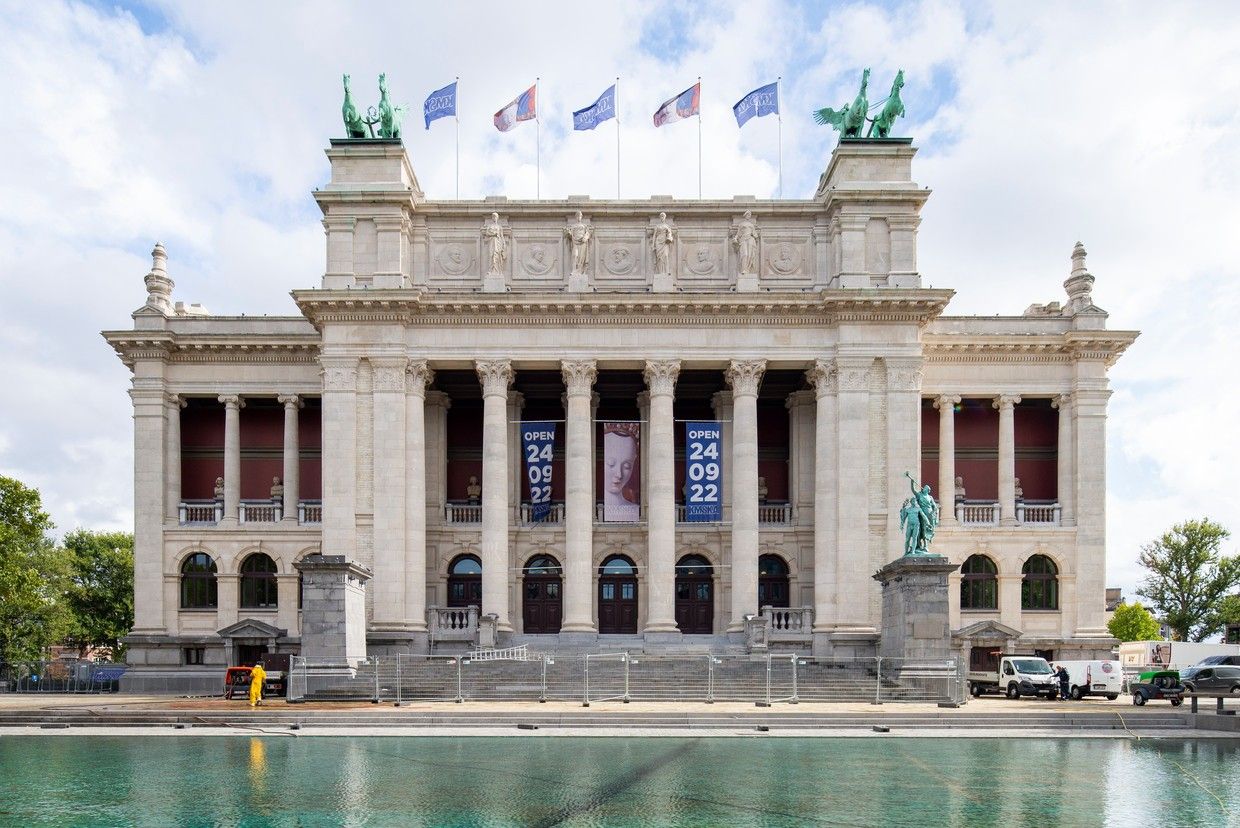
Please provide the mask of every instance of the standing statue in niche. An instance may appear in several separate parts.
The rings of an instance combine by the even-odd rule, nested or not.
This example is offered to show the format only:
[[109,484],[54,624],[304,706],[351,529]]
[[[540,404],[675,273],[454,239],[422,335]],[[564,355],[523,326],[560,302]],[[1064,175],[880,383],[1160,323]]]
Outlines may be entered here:
[[741,275],[755,274],[757,268],[758,250],[758,229],[750,211],[746,210],[741,220],[733,229],[731,233],[731,240],[737,251],[738,270]]
[[503,274],[507,254],[508,244],[498,213],[492,212],[490,220],[483,226],[482,235],[488,245],[489,255],[489,275]]
[[661,274],[670,274],[671,249],[675,239],[675,230],[667,221],[666,212],[659,212],[658,223],[651,229],[651,245],[654,258],[655,272]]
[[931,489],[928,484],[918,489],[911,474],[906,471],[905,476],[909,479],[912,496],[904,501],[900,513],[900,524],[904,534],[904,552],[905,556],[929,554],[929,548],[939,521],[939,508],[931,493]]
[[568,237],[570,241],[572,257],[572,274],[585,274],[587,269],[589,244],[593,230],[592,226],[584,222],[582,212],[577,210],[575,219],[568,224],[564,231],[564,235]]

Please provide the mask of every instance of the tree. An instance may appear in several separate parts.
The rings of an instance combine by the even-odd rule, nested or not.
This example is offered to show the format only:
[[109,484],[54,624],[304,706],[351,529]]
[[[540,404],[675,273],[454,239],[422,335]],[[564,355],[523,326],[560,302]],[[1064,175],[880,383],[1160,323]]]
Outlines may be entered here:
[[43,510],[39,492],[14,479],[0,476],[0,660],[11,662],[39,660],[52,645],[60,642],[69,630],[69,617],[61,598],[67,585],[65,558],[54,546],[49,536],[53,526],[49,516]]
[[1176,524],[1157,541],[1142,547],[1138,561],[1149,571],[1137,593],[1150,600],[1153,609],[1170,627],[1175,640],[1200,642],[1221,629],[1222,625],[1218,612],[1219,601],[1240,584],[1240,557],[1225,557],[1220,554],[1220,546],[1230,533],[1220,525],[1204,518]]
[[1116,608],[1112,617],[1107,625],[1109,633],[1121,642],[1160,640],[1160,624],[1139,601],[1132,604],[1121,604]]
[[1240,593],[1229,595],[1224,597],[1217,605],[1218,625],[1222,627],[1233,624],[1240,624]]
[[70,582],[66,595],[67,606],[73,618],[73,629],[69,638],[83,656],[89,648],[107,648],[115,660],[123,656],[123,646],[120,640],[133,626],[134,572],[133,534],[124,532],[97,532],[79,529],[66,535],[63,544],[66,551]]

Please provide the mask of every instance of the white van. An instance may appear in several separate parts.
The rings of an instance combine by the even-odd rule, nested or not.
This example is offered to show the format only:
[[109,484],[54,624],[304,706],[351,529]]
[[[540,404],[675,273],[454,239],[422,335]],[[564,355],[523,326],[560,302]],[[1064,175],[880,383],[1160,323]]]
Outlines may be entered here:
[[999,658],[996,671],[983,670],[979,671],[971,670],[966,674],[970,692],[975,698],[989,692],[1002,692],[1009,698],[1018,698],[1023,695],[1044,696],[1049,699],[1056,699],[1058,692],[1058,684],[1047,661],[1041,657],[1029,655],[1005,655]]
[[1089,695],[1105,696],[1109,700],[1117,699],[1122,689],[1123,675],[1121,662],[1116,660],[1084,660],[1080,661],[1055,661],[1051,666],[1056,670],[1060,667],[1065,668],[1069,673],[1070,698],[1079,699]]

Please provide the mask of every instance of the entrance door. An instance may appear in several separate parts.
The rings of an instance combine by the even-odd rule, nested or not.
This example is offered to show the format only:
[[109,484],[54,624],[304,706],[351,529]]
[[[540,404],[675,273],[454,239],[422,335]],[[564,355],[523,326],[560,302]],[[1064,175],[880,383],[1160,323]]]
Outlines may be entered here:
[[467,554],[456,557],[449,565],[448,584],[448,607],[456,607],[481,606],[481,562],[475,555]]
[[680,631],[685,634],[709,634],[713,632],[713,568],[703,556],[689,554],[679,561],[676,568],[675,596],[675,618]]
[[625,556],[612,556],[603,562],[599,571],[598,620],[600,634],[635,634],[637,630],[637,570],[632,561]]
[[562,613],[562,571],[558,562],[553,557],[540,555],[527,562],[524,574],[523,599],[523,631],[527,634],[552,634],[560,632]]

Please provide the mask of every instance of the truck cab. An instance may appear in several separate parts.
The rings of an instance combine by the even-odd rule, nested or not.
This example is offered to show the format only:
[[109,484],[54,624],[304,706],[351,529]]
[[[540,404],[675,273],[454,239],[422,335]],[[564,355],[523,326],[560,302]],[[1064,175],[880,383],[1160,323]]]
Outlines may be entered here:
[[999,658],[994,671],[986,670],[968,671],[967,678],[970,693],[976,698],[990,692],[1001,693],[1013,699],[1023,696],[1041,696],[1051,700],[1058,697],[1058,682],[1045,658],[1032,655],[1004,655]]

